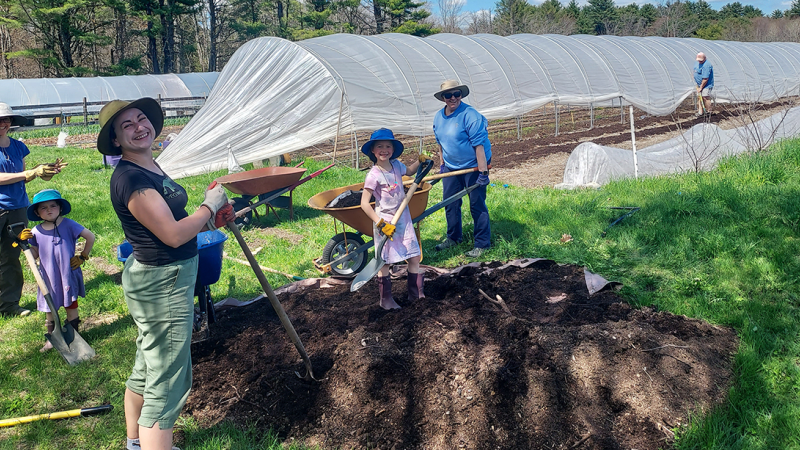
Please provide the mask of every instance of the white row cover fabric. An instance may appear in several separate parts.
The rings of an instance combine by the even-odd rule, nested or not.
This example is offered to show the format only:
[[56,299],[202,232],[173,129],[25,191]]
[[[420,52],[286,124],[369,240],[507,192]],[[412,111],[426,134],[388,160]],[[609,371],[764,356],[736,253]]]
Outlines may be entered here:
[[296,42],[267,37],[248,42],[237,51],[220,75],[204,107],[161,155],[158,162],[171,176],[178,177],[225,168],[228,151],[242,164],[293,151],[335,138],[338,123],[341,135],[387,127],[399,134],[418,136],[431,135],[433,115],[444,105],[432,96],[444,79],[456,79],[470,86],[470,96],[464,99],[491,120],[516,117],[554,101],[562,104],[585,105],[631,104],[653,115],[667,115],[696,90],[692,72],[696,54],[702,50],[714,66],[716,101],[771,101],[797,92],[800,87],[800,43],[746,43],[651,37],[531,35],[525,34],[509,36],[437,34],[425,39],[403,34],[386,34],[371,36],[337,34]]
[[[159,94],[164,99],[208,96],[219,74],[215,72],[199,73],[102,77],[62,78],[16,79],[0,79],[0,101],[9,104],[17,113],[27,116],[35,116],[39,114],[65,113],[81,113],[83,109],[82,105],[69,107],[62,104],[82,103],[84,98],[89,102],[107,102],[114,99],[131,100],[146,97],[158,98]],[[88,106],[89,113],[96,113],[102,108],[102,104]],[[42,105],[56,105],[50,108],[29,108]]]
[[[636,164],[638,167],[638,176],[650,176],[690,171],[707,170],[715,167],[720,158],[745,152],[763,149],[779,140],[800,135],[800,106],[787,111],[782,111],[760,121],[725,131],[713,123],[698,123],[680,136],[636,151]],[[632,150],[601,146],[591,142],[586,142],[577,146],[567,161],[563,181],[555,188],[570,189],[584,187],[597,187],[615,179],[633,178],[637,172],[634,163]]]

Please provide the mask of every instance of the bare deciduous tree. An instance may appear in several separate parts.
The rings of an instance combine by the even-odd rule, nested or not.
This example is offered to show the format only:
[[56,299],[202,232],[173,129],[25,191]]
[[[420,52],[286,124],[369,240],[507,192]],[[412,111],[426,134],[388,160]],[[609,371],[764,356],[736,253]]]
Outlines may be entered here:
[[462,27],[463,17],[462,11],[466,2],[465,0],[438,0],[439,16],[441,23],[441,31],[448,33],[462,33],[461,25]]
[[467,13],[467,34],[493,33],[493,18],[491,10],[479,10],[481,11]]

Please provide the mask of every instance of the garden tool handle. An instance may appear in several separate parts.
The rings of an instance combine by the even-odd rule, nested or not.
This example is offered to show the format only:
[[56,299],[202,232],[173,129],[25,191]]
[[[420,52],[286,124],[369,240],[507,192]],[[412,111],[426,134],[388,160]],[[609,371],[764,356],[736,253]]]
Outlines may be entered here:
[[390,223],[395,226],[408,205],[418,186],[422,181],[426,174],[430,171],[433,166],[433,160],[429,160],[425,163],[421,163],[417,171],[417,173],[403,201],[395,213]]
[[30,249],[30,246],[27,241],[22,241],[17,238],[18,234],[13,230],[18,227],[23,227],[26,225],[22,222],[17,223],[8,225],[8,232],[14,239],[14,243],[22,248],[31,269],[34,275],[38,285],[42,292],[42,296],[48,296],[49,291],[39,271],[34,257]]
[[[478,171],[477,167],[473,168],[458,170],[450,172],[436,174],[434,175],[428,176],[422,179],[421,182],[426,182],[452,176],[460,175]],[[402,183],[405,185],[411,184],[414,180],[406,180]],[[486,169],[490,169],[493,167],[489,164]]]
[[295,372],[297,376],[306,380],[317,380],[314,376],[310,359],[291,321],[271,287],[267,279],[254,256],[250,250],[239,229],[235,222],[228,222],[227,227],[234,235],[256,276],[263,290],[266,295],[293,343],[303,359],[307,372],[304,377]]

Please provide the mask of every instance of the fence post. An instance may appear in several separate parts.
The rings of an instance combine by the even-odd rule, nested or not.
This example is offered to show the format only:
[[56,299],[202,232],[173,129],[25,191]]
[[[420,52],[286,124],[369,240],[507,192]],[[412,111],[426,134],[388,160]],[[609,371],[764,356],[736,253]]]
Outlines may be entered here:
[[623,100],[622,96],[619,97],[620,105],[620,116],[621,124],[624,124],[624,113]]
[[517,130],[517,136],[519,142],[521,139],[521,122],[520,117],[518,117],[516,118]]
[[88,126],[88,117],[87,98],[83,96],[83,114],[84,126]]
[[591,101],[589,105],[590,107],[590,128],[588,129],[592,130],[594,127],[594,111],[593,104]]
[[559,136],[559,111],[558,104],[557,100],[554,100],[555,120],[555,136]]

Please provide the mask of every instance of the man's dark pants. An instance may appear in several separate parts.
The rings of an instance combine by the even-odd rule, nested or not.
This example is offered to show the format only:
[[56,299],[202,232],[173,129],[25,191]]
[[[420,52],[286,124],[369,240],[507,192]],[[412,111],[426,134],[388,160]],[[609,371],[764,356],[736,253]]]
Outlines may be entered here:
[[[489,214],[486,202],[487,186],[482,186],[475,189],[469,194],[470,210],[474,225],[474,247],[481,248],[489,248],[491,235]],[[461,210],[462,200],[460,199],[445,207],[445,212],[447,224],[447,237],[456,242],[462,242],[462,215]],[[457,175],[442,179],[443,191],[443,197],[446,199],[464,189],[476,183],[479,173],[472,172],[467,174]],[[451,172],[449,168],[443,167],[442,173]]]

